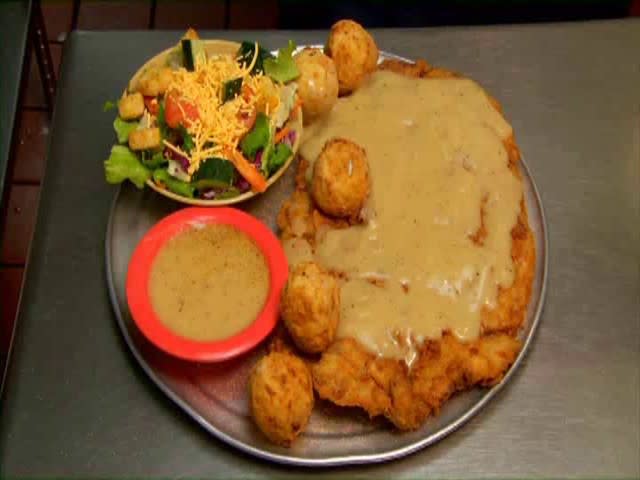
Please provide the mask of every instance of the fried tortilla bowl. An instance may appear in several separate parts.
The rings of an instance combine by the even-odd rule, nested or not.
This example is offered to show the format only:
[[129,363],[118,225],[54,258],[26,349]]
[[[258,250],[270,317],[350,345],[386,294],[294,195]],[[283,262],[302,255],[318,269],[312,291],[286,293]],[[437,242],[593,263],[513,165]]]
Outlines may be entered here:
[[[463,342],[450,332],[444,331],[441,339],[428,339],[419,347],[418,358],[410,369],[400,360],[376,356],[353,338],[339,338],[322,355],[319,360],[310,360],[314,389],[320,397],[342,407],[361,407],[371,418],[384,415],[398,430],[417,430],[431,416],[436,415],[447,400],[456,393],[478,386],[491,386],[500,382],[520,353],[522,343],[517,336],[525,320],[535,275],[536,251],[534,235],[529,225],[526,205],[522,197],[518,218],[511,230],[511,255],[515,272],[513,284],[507,288],[499,288],[496,305],[493,309],[482,308],[480,336],[475,341]],[[330,218],[317,208],[310,194],[306,176],[308,161],[301,159],[294,192],[281,209],[278,218],[282,242],[303,239],[313,246],[318,232],[325,228],[335,229],[346,228],[353,224],[352,220]],[[454,78],[460,76],[452,71],[432,67],[423,61],[411,63],[393,59],[383,61],[377,68],[416,78]],[[517,179],[522,181],[519,150],[512,135],[503,142],[508,155],[509,167]],[[478,231],[471,237],[474,243],[481,245],[487,232],[483,221]],[[294,350],[279,338],[274,344],[273,349]],[[498,112],[502,112],[498,101],[489,97],[491,103]]]
[[[213,199],[188,198],[172,192],[155,183],[151,178],[145,183],[161,195],[184,204],[208,207],[228,205],[245,201],[259,194],[251,190],[231,198]],[[267,181],[267,189],[280,179],[291,164],[297,153],[302,135],[303,125],[302,111],[297,116],[288,120],[285,126],[296,133],[295,140],[292,146],[292,154],[278,170]],[[146,62],[134,75],[129,82],[128,91],[132,92],[137,90],[138,83],[145,72],[152,68],[165,66],[174,47],[171,47],[158,54]],[[207,55],[226,54],[235,55],[240,47],[239,43],[223,40],[202,39]]]

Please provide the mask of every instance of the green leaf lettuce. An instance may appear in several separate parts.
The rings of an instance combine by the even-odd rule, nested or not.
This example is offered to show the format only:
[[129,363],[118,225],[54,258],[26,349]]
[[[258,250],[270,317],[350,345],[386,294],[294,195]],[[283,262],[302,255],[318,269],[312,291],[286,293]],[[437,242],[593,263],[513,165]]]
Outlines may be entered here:
[[274,172],[280,168],[293,153],[291,149],[287,144],[283,143],[278,143],[274,148],[269,157],[268,162],[268,169],[270,174]]
[[127,143],[128,139],[130,133],[138,127],[139,123],[137,122],[127,122],[123,120],[120,117],[116,117],[113,123],[114,129],[117,135],[118,141],[121,145]]
[[240,146],[244,155],[250,159],[254,159],[258,150],[266,148],[271,141],[271,131],[268,118],[264,113],[259,113],[252,129],[243,139]]
[[285,83],[297,78],[299,74],[296,64],[292,56],[296,47],[293,41],[289,40],[287,47],[279,49],[277,58],[267,58],[263,61],[265,73],[270,77],[278,82]]
[[144,166],[152,170],[153,170],[168,163],[168,159],[164,157],[163,152],[161,151],[143,151],[141,157],[141,161]]
[[151,175],[150,171],[141,163],[136,154],[126,147],[121,145],[113,145],[110,156],[104,163],[106,181],[111,184],[118,184],[128,179],[141,190]]
[[178,180],[170,176],[166,169],[156,169],[153,173],[153,177],[156,183],[161,183],[166,186],[166,188],[172,192],[184,197],[190,198],[194,197],[195,188],[192,184]]

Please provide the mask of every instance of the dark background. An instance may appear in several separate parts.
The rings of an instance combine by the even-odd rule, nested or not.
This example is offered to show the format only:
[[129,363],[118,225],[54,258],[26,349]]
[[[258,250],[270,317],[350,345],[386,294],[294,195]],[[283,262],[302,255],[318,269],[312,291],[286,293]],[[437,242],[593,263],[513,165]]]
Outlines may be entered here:
[[413,27],[455,25],[466,25],[580,20],[599,18],[613,18],[625,16],[629,13],[631,2],[627,0],[467,0],[436,1],[430,0],[419,1],[407,0],[385,1],[355,1],[351,0],[320,2],[314,2],[303,0],[279,0],[278,5],[279,9],[278,28],[324,28],[341,18],[352,18],[370,27]]

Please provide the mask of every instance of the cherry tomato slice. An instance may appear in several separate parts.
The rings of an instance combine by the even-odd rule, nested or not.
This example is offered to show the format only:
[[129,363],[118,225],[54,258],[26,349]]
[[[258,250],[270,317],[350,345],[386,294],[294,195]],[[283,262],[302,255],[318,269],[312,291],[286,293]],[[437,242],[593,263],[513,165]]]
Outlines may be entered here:
[[144,102],[145,106],[150,113],[155,116],[157,116],[159,109],[159,105],[158,101],[156,97],[146,96],[144,98]]
[[165,121],[170,128],[177,128],[180,126],[188,127],[191,123],[199,118],[199,113],[197,107],[192,103],[180,98],[175,94],[168,94],[165,99]]
[[255,109],[253,109],[251,113],[242,113],[238,114],[238,116],[239,120],[243,123],[248,133],[253,127],[255,123],[257,117],[257,113]]

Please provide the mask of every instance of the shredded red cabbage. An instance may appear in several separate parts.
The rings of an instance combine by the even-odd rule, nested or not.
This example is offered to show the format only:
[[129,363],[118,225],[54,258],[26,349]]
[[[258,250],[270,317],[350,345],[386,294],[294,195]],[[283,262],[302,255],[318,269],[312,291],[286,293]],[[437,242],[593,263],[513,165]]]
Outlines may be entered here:
[[212,189],[211,189],[200,192],[200,193],[203,198],[210,200],[215,198],[217,194],[216,190]]
[[184,156],[179,154],[171,149],[165,147],[163,154],[166,158],[172,159],[178,163],[184,172],[187,172],[189,167],[189,160]]
[[290,130],[292,131],[289,131],[286,137],[286,140],[288,140],[288,143],[290,147],[293,147],[294,143],[295,144],[297,137],[297,132],[294,130]]
[[235,186],[242,194],[250,189],[250,185],[247,180],[246,180],[242,177],[238,175],[238,177],[235,182]]

